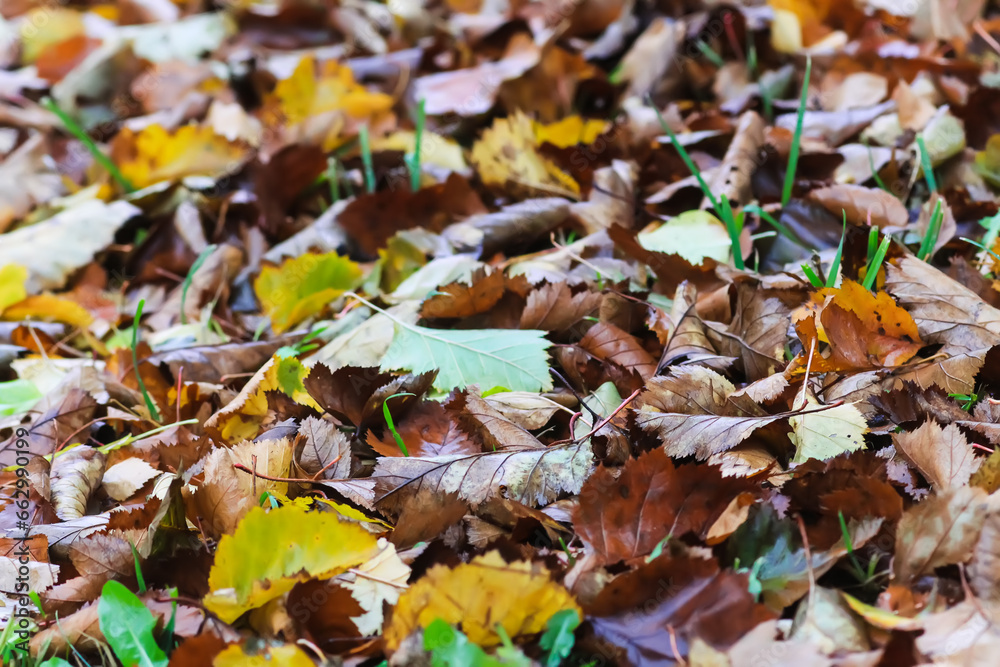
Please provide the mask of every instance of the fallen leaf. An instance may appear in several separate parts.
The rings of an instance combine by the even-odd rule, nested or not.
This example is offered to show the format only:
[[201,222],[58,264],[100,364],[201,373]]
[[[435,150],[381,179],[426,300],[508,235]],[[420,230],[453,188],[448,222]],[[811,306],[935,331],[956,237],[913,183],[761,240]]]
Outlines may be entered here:
[[326,578],[367,561],[379,551],[375,537],[357,525],[343,522],[334,514],[308,512],[294,505],[288,505],[268,512],[256,506],[240,522],[233,534],[223,536],[219,543],[209,579],[211,591],[204,599],[205,607],[226,622],[235,621],[240,615],[288,592],[297,581],[305,581],[311,578]]
[[495,119],[493,124],[472,147],[471,160],[485,184],[522,192],[577,197],[581,190],[575,180],[538,152],[531,121],[522,112],[515,112],[511,117]]
[[539,633],[554,614],[565,609],[579,609],[572,595],[560,585],[552,581],[544,567],[525,561],[506,562],[496,550],[453,568],[439,565],[432,568],[402,595],[385,630],[385,640],[390,652],[398,649],[405,638],[418,628],[426,628],[433,620],[440,618],[451,624],[461,624],[462,629],[472,642],[487,647],[499,645],[502,641],[497,626],[510,638]]
[[280,333],[286,331],[307,318],[317,314],[332,301],[347,291],[355,287],[361,277],[361,269],[357,264],[346,257],[334,253],[318,254],[307,253],[298,257],[286,260],[279,266],[264,266],[254,283],[254,288],[263,310],[271,320],[275,332]]
[[896,555],[893,561],[893,572],[895,577],[906,583],[938,567],[967,561],[979,536],[985,516],[986,493],[980,488],[964,486],[951,488],[932,496],[904,513],[897,528]]
[[938,492],[967,485],[972,476],[980,467],[981,459],[977,459],[971,446],[956,425],[950,425],[944,428],[932,421],[927,421],[913,431],[893,434],[893,443],[897,451],[916,467]]

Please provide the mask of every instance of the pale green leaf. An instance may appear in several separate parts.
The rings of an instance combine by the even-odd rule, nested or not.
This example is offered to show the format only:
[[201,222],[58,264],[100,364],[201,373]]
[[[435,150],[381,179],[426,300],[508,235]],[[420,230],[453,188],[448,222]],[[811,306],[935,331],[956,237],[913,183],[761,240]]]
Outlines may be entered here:
[[510,330],[492,329],[470,330],[440,330],[398,323],[392,343],[381,364],[382,370],[398,370],[405,369],[418,374],[437,369],[439,372],[434,383],[436,389],[444,391],[476,384],[482,387],[504,386],[511,391],[546,391],[552,388],[546,350],[551,344],[544,337],[546,332],[538,330]]
[[725,225],[711,213],[703,210],[691,210],[673,218],[652,232],[640,234],[638,238],[641,245],[648,250],[667,253],[677,254],[693,264],[699,264],[707,257],[723,262],[728,261],[731,251],[732,243]]
[[809,410],[801,414],[788,418],[793,430],[788,436],[796,446],[796,453],[792,462],[801,463],[809,459],[825,460],[843,453],[855,451],[864,445],[864,435],[868,429],[865,419],[859,410],[851,403],[819,410],[814,402]]

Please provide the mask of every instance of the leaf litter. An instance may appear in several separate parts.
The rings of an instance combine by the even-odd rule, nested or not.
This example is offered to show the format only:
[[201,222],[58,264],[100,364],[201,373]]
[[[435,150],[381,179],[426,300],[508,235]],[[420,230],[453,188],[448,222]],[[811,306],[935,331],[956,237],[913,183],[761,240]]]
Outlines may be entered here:
[[22,0],[0,7],[0,557],[0,660],[15,665],[518,665],[993,664],[1000,642],[1000,200],[999,11],[986,1],[856,2],[535,2],[174,2],[50,3]]

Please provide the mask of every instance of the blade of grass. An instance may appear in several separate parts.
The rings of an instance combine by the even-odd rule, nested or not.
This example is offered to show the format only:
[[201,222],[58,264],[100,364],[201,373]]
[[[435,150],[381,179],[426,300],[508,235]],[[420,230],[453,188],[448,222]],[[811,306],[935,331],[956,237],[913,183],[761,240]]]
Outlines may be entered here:
[[404,392],[400,392],[387,397],[383,403],[383,414],[387,424],[399,448],[405,457],[409,457],[408,450],[402,438],[394,424],[388,405],[388,401],[393,398],[405,396],[414,396],[414,393]]
[[923,136],[919,134],[916,139],[919,148],[921,165],[928,187],[931,192],[937,192],[937,187],[936,180],[931,162],[930,155],[926,148]]
[[814,288],[819,289],[824,288],[824,282],[820,276],[806,263],[802,263],[801,267],[806,277]]
[[994,258],[998,262],[1000,262],[1000,255],[999,255],[984,244],[965,237],[960,237],[960,241],[961,240],[970,244],[980,249]]
[[878,245],[879,227],[871,227],[870,230],[868,239],[866,259],[869,264],[871,263],[878,249]]
[[376,188],[376,183],[369,137],[369,131],[367,125],[362,125],[359,131],[359,137],[360,147],[364,170],[366,189],[369,194],[374,193]]
[[811,57],[807,56],[805,72],[800,96],[795,129],[789,154],[789,161],[785,176],[782,197],[782,205],[785,206],[791,198],[799,156],[803,129],[804,117],[808,94],[808,90],[811,74]]
[[184,280],[182,286],[180,309],[180,320],[181,324],[186,324],[187,320],[185,308],[187,294],[195,274],[209,256],[218,247],[214,244],[206,246],[196,259]]
[[719,68],[725,67],[725,62],[722,57],[703,40],[697,40],[696,45],[700,52],[714,65]]
[[79,124],[56,104],[51,98],[46,97],[41,100],[41,105],[58,117],[68,132],[81,142],[91,154],[95,161],[99,163],[120,186],[127,193],[135,192],[135,188],[132,184],[121,172],[111,159],[101,151],[93,140]]
[[653,109],[663,130],[669,135],[672,144],[679,154],[688,170],[694,175],[703,193],[725,225],[731,242],[734,265],[738,270],[744,270],[745,266],[739,242],[739,231],[730,203],[726,200],[724,207],[720,204],[720,200],[714,195],[695,164],[686,150],[679,142],[674,132],[666,122],[659,110],[652,102],[651,98],[647,98],[647,102]]
[[421,149],[422,139],[425,123],[425,100],[421,99],[417,108],[417,115],[415,123],[415,137],[414,152],[410,155],[406,156],[405,161],[410,173],[411,192],[415,192],[420,189],[421,175]]
[[939,235],[942,222],[944,217],[940,197],[936,202],[929,221],[927,230],[921,243],[918,253],[918,257],[924,261],[929,261],[934,251]]
[[744,213],[752,213],[759,216],[774,228],[779,233],[784,236],[797,245],[807,250],[813,250],[802,241],[785,225],[775,218],[769,213],[756,204],[751,204],[746,206],[742,209]]
[[891,191],[882,180],[875,167],[872,150],[866,138],[863,142],[866,149],[870,169],[873,177],[878,187],[883,190],[892,194]]
[[138,304],[133,326],[133,333],[131,350],[135,375],[146,405],[151,417],[154,422],[160,422],[161,418],[155,404],[150,396],[140,373],[137,353],[138,337],[142,312],[144,304],[144,300],[140,300]]
[[841,240],[832,262],[826,282],[826,287],[830,288],[834,287],[839,274],[846,237],[846,212],[842,208],[843,214],[843,227]]
[[865,288],[871,290],[885,257],[891,242],[891,236],[886,235],[877,250],[872,260],[869,264],[867,269],[865,278],[862,284]]
[[332,156],[328,158],[326,174],[331,196],[331,205],[340,201],[340,192],[338,170],[339,172],[339,164],[336,158]]

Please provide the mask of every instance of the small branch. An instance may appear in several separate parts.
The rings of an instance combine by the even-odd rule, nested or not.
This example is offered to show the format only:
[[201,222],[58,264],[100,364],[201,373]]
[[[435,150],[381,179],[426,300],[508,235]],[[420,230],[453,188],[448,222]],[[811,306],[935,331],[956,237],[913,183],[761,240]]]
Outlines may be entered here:
[[573,442],[582,442],[593,435],[607,424],[623,409],[633,400],[638,396],[642,390],[641,388],[636,390],[631,394],[607,417],[599,423],[589,432],[579,438],[572,438],[552,443],[548,447]]
[[317,480],[311,479],[293,478],[275,477],[259,473],[244,464],[238,463],[233,464],[233,468],[266,480],[271,481],[285,483],[317,483]]

